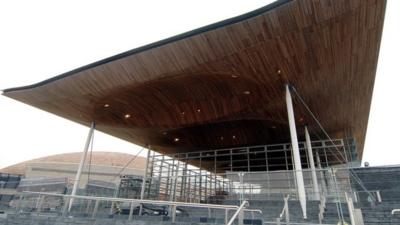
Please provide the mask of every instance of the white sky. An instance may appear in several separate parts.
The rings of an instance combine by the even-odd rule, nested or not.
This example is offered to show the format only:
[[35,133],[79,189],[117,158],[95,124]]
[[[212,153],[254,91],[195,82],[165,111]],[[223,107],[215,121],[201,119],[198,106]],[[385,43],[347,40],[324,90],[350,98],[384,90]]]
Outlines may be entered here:
[[[234,1],[230,0],[174,1],[81,1],[51,1],[14,1],[0,1],[0,89],[32,84],[101,59],[168,37],[247,12],[268,4],[272,0]],[[0,168],[22,161],[53,154],[78,151],[82,150],[87,134],[88,128],[13,100],[0,96]],[[383,36],[365,148],[363,161],[368,161],[372,165],[400,164],[399,148],[396,142],[400,135],[399,129],[400,125],[400,94],[398,84],[400,80],[399,74],[400,30],[400,0],[388,0]],[[136,153],[140,147],[96,131],[95,135],[94,150]]]

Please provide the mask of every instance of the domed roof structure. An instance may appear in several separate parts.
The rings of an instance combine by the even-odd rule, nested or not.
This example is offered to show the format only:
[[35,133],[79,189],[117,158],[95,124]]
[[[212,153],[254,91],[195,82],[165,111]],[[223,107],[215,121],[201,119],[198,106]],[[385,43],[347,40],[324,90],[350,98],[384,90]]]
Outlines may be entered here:
[[[1,174],[2,173],[19,174],[24,175],[28,165],[34,163],[64,163],[79,164],[82,152],[74,152],[72,153],[67,153],[52,155],[30,160],[26,161],[0,169]],[[125,153],[115,152],[106,152],[98,151],[100,152],[93,151],[91,159],[91,165],[111,166],[118,167],[124,167],[129,161],[135,157],[135,155]],[[134,161],[127,166],[127,168],[134,169],[144,169],[147,158],[138,156]],[[88,163],[90,159],[90,154],[89,152],[85,163]]]

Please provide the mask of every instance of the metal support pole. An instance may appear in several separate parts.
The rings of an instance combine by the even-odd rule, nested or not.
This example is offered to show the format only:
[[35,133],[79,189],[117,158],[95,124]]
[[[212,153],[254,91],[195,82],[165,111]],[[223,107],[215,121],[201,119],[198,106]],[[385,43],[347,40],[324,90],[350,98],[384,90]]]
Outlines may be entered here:
[[250,157],[249,148],[246,148],[247,156],[247,171],[250,172]]
[[[177,197],[176,198],[177,194],[177,189],[178,179],[180,168],[180,162],[181,161],[177,160],[178,162],[175,173],[174,178],[173,197],[173,201],[176,201]],[[180,186],[182,183],[182,182],[180,182]],[[180,180],[182,181],[182,179]]]
[[63,198],[64,204],[62,211],[62,217],[63,217],[67,216],[69,203],[70,198],[66,197]]
[[240,183],[240,196],[239,201],[240,199],[240,203],[241,205],[244,200],[244,188],[243,177],[244,173],[243,172],[239,172],[238,174]]
[[16,209],[16,213],[19,213],[22,207],[22,202],[24,198],[23,194],[21,193],[19,197],[19,199]]
[[268,149],[267,151],[267,146],[264,146],[265,158],[266,167],[266,171],[269,171],[268,165],[269,167],[268,158],[268,154],[267,153]]
[[354,212],[354,206],[352,198],[348,196],[347,192],[345,192],[345,197],[347,202],[349,214],[350,219],[351,223],[351,225],[356,225],[355,221]]
[[318,183],[315,166],[314,160],[311,143],[310,136],[306,125],[305,127],[305,133],[306,145],[308,153],[309,161],[311,169],[312,180],[313,184],[313,191],[314,199],[316,200],[320,200],[319,186]]
[[217,155],[216,157],[217,153],[215,150],[214,155],[214,195],[217,195]]
[[[150,164],[148,161],[148,163],[150,166],[150,174],[147,174],[147,171],[146,173],[146,177],[148,181],[148,187],[147,194],[150,198],[150,193],[153,179],[154,175],[154,165],[155,159],[154,161],[155,156],[155,152],[152,152],[151,160]],[[148,179],[149,178],[151,179]]]
[[172,208],[171,213],[172,223],[175,223],[176,219],[176,205],[173,205]]
[[[180,193],[181,191],[180,198],[183,199],[185,200],[183,201],[187,201],[187,193],[189,188],[188,185],[188,177],[191,178],[188,176],[187,169],[188,166],[187,161],[187,154],[186,156],[182,173],[182,179],[181,188]],[[190,184],[190,181],[189,182]]]
[[160,194],[161,187],[162,181],[163,172],[164,160],[165,156],[163,155],[162,154],[162,158],[159,169],[159,177],[158,182],[159,188],[158,192],[160,192],[157,194]]
[[112,218],[114,213],[115,202],[113,201],[112,200],[109,213],[109,217]]
[[92,218],[95,218],[96,215],[98,210],[99,204],[99,200],[96,200],[92,215]]
[[322,167],[320,157],[318,151],[316,151],[316,156],[318,169],[320,169],[321,171]]
[[380,195],[380,190],[377,190],[376,193],[378,202],[381,203],[382,202],[381,193]]
[[[298,190],[297,186],[296,175],[296,170],[294,160],[293,151],[294,150],[290,149],[292,152],[291,156],[292,168],[294,188],[297,190]],[[290,183],[290,179],[289,181],[289,185],[292,185]],[[288,186],[290,187],[292,186]],[[299,200],[299,197],[298,198]]]
[[285,221],[287,225],[291,224],[290,223],[290,219],[289,208],[288,204],[289,196],[287,197],[285,197],[284,200]]
[[233,156],[232,152],[232,148],[230,151],[230,171],[233,172],[233,159],[232,154]]
[[[143,177],[142,182],[140,198],[142,200],[144,198],[145,186],[146,188],[147,175],[149,164],[150,156],[151,152],[148,146],[147,153],[146,165],[145,169],[146,167],[145,173]],[[142,204],[140,204],[139,212],[139,216],[141,215],[142,211]]]
[[195,202],[197,202],[198,197],[197,186],[198,173],[194,171],[191,170],[191,178],[193,185],[191,188],[190,193],[189,191],[190,197],[190,203]]
[[296,173],[297,189],[301,206],[302,207],[303,217],[305,219],[307,218],[306,207],[306,196],[303,177],[301,161],[300,156],[296,129],[294,113],[291,95],[290,92],[289,87],[290,86],[286,85],[286,101],[288,116],[290,132],[293,155]]
[[199,202],[201,202],[202,198],[202,153],[200,153],[199,166],[199,170],[200,168],[199,173]]
[[325,167],[329,167],[329,164],[327,155],[325,142],[322,143],[323,145],[322,144],[324,152],[325,158]]
[[228,209],[225,209],[225,218],[224,223],[227,224],[228,222]]
[[193,186],[192,181],[192,173],[189,169],[188,186],[188,187],[186,195],[189,200],[190,203],[192,200],[192,184]]
[[322,186],[321,188],[322,194],[326,194],[327,192],[327,184],[326,186],[324,171],[323,172],[322,167],[319,153],[320,152],[316,151],[316,155],[317,163],[318,168],[320,177],[320,182]]
[[87,204],[85,214],[88,215],[89,215],[89,213],[91,205],[92,200],[87,200]]
[[128,219],[129,221],[132,220],[134,206],[134,202],[131,202],[130,207],[129,215]]
[[243,225],[244,223],[244,210],[243,209],[241,210],[240,211],[238,215],[238,225]]
[[[91,125],[86,141],[85,145],[81,158],[79,166],[77,172],[74,182],[73,189],[72,188],[71,196],[75,196],[76,194],[77,189],[78,189],[81,176],[81,175],[86,158],[89,147],[93,136],[93,133],[95,128],[95,124],[96,123],[92,122]],[[71,209],[73,202],[74,198],[71,198],[69,202],[68,211],[68,213]]]
[[337,198],[337,202],[336,203],[338,212],[338,216],[341,223],[343,224],[345,222],[344,220],[343,211],[340,198],[339,190],[336,177],[336,169],[332,168],[331,167],[332,174],[332,178],[335,186],[335,190]]
[[44,201],[45,196],[43,195],[39,195],[39,198],[37,208],[37,212],[41,212],[43,203]]
[[166,196],[167,194],[170,199],[171,193],[170,177],[171,175],[171,165],[172,164],[168,163],[167,168],[166,186],[166,191],[165,189]]

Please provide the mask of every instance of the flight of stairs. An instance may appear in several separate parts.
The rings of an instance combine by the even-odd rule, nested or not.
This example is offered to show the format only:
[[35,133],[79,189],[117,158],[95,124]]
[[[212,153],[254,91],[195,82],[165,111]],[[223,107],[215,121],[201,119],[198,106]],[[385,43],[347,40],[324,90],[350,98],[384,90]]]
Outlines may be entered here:
[[[367,190],[379,190],[383,201],[372,206],[371,204],[367,199],[367,194],[360,194],[359,202],[355,203],[355,207],[361,208],[362,210],[365,225],[400,225],[400,215],[391,215],[392,209],[400,209],[400,167],[365,167],[359,168],[353,170],[362,181]],[[360,191],[364,190],[353,181],[353,189]]]

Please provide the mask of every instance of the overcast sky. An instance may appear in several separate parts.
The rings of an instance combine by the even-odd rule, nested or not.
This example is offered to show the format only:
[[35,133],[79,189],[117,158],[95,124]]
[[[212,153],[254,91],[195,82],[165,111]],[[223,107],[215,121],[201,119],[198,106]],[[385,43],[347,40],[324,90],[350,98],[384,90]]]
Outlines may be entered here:
[[[32,84],[87,64],[119,53],[134,48],[256,9],[272,1],[234,1],[230,0],[208,1],[107,1],[39,1],[13,1],[0,1],[0,89]],[[399,79],[400,24],[400,0],[388,0],[383,36],[365,147],[363,161],[368,161],[372,165],[400,164],[400,148],[396,141],[400,138],[400,105]],[[22,161],[52,154],[81,151],[87,134],[88,128],[13,100],[0,96],[0,168]],[[94,150],[125,152],[135,154],[140,147],[98,132],[95,132]]]

